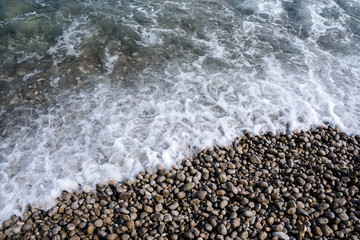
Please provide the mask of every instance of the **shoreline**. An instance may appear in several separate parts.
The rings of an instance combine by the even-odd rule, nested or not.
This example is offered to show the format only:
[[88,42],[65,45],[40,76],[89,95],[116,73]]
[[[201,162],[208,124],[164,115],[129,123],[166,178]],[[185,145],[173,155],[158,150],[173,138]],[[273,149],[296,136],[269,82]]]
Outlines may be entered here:
[[63,192],[58,199],[56,206],[46,211],[34,208],[27,210],[22,218],[14,216],[3,223],[0,232],[0,239],[170,239],[334,239],[360,239],[360,181],[360,135],[350,137],[337,129],[330,127],[318,127],[305,132],[300,131],[284,134],[265,134],[258,137],[244,131],[244,137],[237,138],[228,146],[206,149],[181,163],[182,167],[167,170],[159,166],[156,172],[144,171],[138,175],[135,182],[128,180],[123,183],[112,181],[107,184],[98,184],[94,193],[78,192]]

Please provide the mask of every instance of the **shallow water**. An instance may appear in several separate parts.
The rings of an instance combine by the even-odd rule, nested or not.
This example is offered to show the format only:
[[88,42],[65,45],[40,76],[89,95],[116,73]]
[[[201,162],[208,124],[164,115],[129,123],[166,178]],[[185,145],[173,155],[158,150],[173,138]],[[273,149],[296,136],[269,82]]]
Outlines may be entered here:
[[96,183],[113,179],[120,180],[133,176],[145,167],[152,167],[159,163],[169,167],[202,148],[228,144],[245,129],[255,133],[292,131],[326,123],[336,125],[349,134],[358,133],[360,121],[360,5],[358,1],[295,1],[190,1],[136,1],[102,0],[64,1],[19,0],[0,2],[0,97],[1,101],[0,114],[1,139],[0,144],[0,221],[23,211],[26,203],[33,203],[44,208],[51,206],[61,190],[92,189]]

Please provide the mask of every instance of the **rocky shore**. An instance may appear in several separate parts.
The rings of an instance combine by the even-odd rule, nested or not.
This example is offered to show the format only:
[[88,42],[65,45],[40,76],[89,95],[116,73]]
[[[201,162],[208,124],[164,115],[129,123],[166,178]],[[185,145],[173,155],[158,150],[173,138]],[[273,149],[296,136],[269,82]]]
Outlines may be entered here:
[[155,172],[147,170],[138,175],[135,181],[128,180],[122,184],[112,181],[107,184],[97,184],[96,192],[88,193],[77,191],[73,193],[65,192],[59,197],[56,206],[47,211],[36,209],[30,207],[22,218],[15,216],[3,223],[0,232],[0,239],[126,239],[302,239],[360,239],[360,233],[360,153],[360,135],[351,137],[332,127],[321,127],[305,132],[300,131],[292,133],[276,135],[269,133],[258,137],[246,132],[243,137],[237,139],[229,146],[203,150],[191,159],[185,159],[180,166],[167,171],[160,166]]

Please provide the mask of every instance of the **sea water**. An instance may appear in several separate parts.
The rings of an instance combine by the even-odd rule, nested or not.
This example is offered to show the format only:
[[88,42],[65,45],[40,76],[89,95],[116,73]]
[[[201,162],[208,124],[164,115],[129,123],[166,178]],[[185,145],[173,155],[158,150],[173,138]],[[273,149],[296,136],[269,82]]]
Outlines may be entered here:
[[360,120],[360,2],[356,0],[262,0],[256,1],[234,0],[199,1],[117,0],[2,0],[0,4],[0,131],[0,222],[15,214],[22,214],[27,203],[46,209],[53,205],[62,190],[93,190],[96,183],[105,182],[111,179],[120,181],[133,177],[145,168],[161,164],[168,168],[203,148],[228,144],[245,130],[260,134],[270,131],[277,133],[299,129],[306,130],[313,126],[331,124],[350,134],[359,133]]

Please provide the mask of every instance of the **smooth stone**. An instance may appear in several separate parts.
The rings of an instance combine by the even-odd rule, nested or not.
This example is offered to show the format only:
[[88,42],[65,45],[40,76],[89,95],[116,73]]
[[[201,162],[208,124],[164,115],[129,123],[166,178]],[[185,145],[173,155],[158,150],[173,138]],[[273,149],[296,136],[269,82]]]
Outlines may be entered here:
[[221,196],[225,196],[226,195],[226,191],[221,189],[222,190],[218,190],[216,191],[217,195]]
[[273,232],[272,235],[273,237],[277,237],[279,239],[286,240],[290,240],[290,238],[286,233],[282,232]]
[[94,223],[95,226],[99,228],[102,227],[103,223],[104,222],[100,219],[97,219]]
[[25,232],[30,230],[33,229],[33,225],[31,224],[27,224],[27,223],[23,225],[22,224],[21,231],[24,231]]
[[335,237],[336,235],[339,239],[343,239],[345,235],[343,231],[336,231],[335,233]]
[[224,209],[228,204],[229,202],[226,200],[224,200],[220,202],[219,207],[220,209]]
[[172,204],[168,206],[168,209],[173,210],[177,209],[179,206],[178,202],[176,202],[172,203]]
[[131,193],[127,192],[123,192],[125,193],[120,193],[119,195],[119,199],[122,200],[126,200],[130,198],[131,197]]
[[261,162],[261,161],[256,155],[252,155],[250,159],[251,163],[256,164],[260,164]]
[[263,181],[261,182],[257,185],[261,188],[267,188],[269,186],[268,182]]
[[240,219],[235,219],[233,220],[232,220],[231,224],[232,228],[236,228],[240,226],[241,224],[241,223]]
[[227,177],[225,173],[221,172],[223,173],[220,173],[218,177],[220,182],[223,183],[225,183],[227,181]]
[[246,218],[250,218],[254,216],[255,214],[253,211],[247,210],[243,212],[243,216],[248,217]]
[[163,209],[163,205],[160,203],[155,206],[155,211],[158,212],[162,211]]
[[273,231],[279,231],[279,232],[283,230],[284,228],[283,224],[276,224],[275,226],[274,224],[272,228],[275,230]]
[[272,226],[275,220],[274,217],[268,217],[266,220],[267,223],[269,223],[267,224],[271,226],[271,224]]
[[183,191],[188,191],[194,188],[196,184],[193,182],[191,182],[187,184],[183,187]]
[[261,232],[258,237],[259,240],[265,240],[267,237],[268,236],[266,232]]
[[316,226],[314,227],[312,232],[313,232],[315,236],[322,236],[323,234],[320,227]]
[[224,224],[219,224],[217,227],[217,232],[222,235],[226,235],[227,234],[227,230]]
[[184,182],[184,181],[186,178],[185,174],[183,172],[179,172],[178,174],[177,172],[177,180],[181,181],[179,182]]
[[190,231],[186,232],[185,232],[183,236],[185,239],[194,239],[195,238],[194,234]]
[[134,220],[130,220],[126,223],[126,227],[131,230],[134,229],[135,229],[135,224]]
[[241,235],[239,237],[244,240],[247,239],[248,239],[249,234],[248,231],[245,231],[239,234]]
[[67,230],[70,231],[76,230],[75,229],[75,225],[73,223],[69,223],[67,226]]
[[294,215],[296,212],[296,208],[294,207],[292,208],[291,208],[287,210],[287,214],[292,215]]
[[207,192],[203,190],[199,191],[196,193],[197,198],[201,199],[199,200],[204,200],[206,197],[207,196]]
[[112,234],[108,234],[106,237],[107,240],[115,240],[119,239],[118,235],[115,233],[110,233]]
[[318,217],[317,221],[319,224],[324,225],[328,223],[330,221],[326,218],[323,217],[319,218]]
[[333,231],[328,225],[322,225],[321,228],[322,231],[324,236],[327,237],[334,232]]
[[213,229],[212,225],[208,223],[204,225],[206,226],[204,227],[206,231],[211,232]]
[[176,195],[176,196],[178,199],[182,199],[186,197],[186,193],[184,192],[178,192]]
[[87,233],[90,235],[92,235],[94,231],[96,228],[94,225],[89,225],[87,229]]
[[144,207],[145,212],[150,213],[154,212],[153,211],[153,208],[149,206],[145,206],[145,209]]

